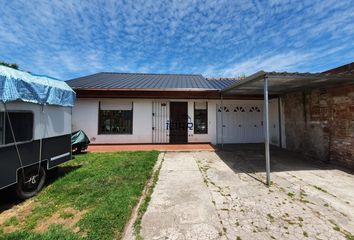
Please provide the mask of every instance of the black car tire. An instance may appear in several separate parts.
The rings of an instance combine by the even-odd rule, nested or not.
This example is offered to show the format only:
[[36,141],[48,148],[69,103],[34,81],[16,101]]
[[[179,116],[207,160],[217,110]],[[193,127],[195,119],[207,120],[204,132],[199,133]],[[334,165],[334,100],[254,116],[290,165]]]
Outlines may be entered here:
[[46,172],[44,168],[40,165],[39,172],[39,177],[38,174],[38,166],[28,168],[24,169],[25,179],[23,179],[23,175],[22,170],[19,170],[18,175],[18,181],[16,185],[16,194],[20,199],[24,200],[32,197],[38,193],[43,187],[45,183],[46,176]]

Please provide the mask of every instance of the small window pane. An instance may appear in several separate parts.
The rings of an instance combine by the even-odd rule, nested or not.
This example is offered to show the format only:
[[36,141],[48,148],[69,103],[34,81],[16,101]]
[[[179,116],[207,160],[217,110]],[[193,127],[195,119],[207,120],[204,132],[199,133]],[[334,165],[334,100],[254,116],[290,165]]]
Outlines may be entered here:
[[132,110],[100,110],[99,125],[99,133],[102,134],[132,134],[132,119],[133,117]]
[[207,109],[195,109],[194,112],[194,133],[197,134],[207,134],[208,132],[208,128],[207,113]]
[[5,112],[5,134],[4,141],[5,139],[5,144],[9,144],[14,142],[13,136],[11,131],[10,124],[8,117],[9,116],[14,134],[16,142],[20,142],[32,140],[33,136],[33,114],[29,112],[9,112],[8,115]]

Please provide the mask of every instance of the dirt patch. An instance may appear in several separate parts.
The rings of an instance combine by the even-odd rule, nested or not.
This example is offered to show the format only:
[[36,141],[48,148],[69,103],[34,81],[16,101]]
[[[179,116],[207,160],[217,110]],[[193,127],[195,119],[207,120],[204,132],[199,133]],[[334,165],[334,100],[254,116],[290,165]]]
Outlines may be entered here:
[[74,209],[70,207],[68,207],[64,209],[59,210],[61,211],[56,212],[49,217],[45,218],[38,222],[34,231],[40,233],[46,232],[51,225],[56,224],[62,225],[64,228],[71,229],[73,232],[78,233],[80,232],[80,228],[76,226],[76,225],[80,219],[81,220],[83,216],[87,211],[79,211]]
[[34,207],[34,200],[28,200],[24,202],[13,207],[12,208],[5,211],[0,214],[0,225],[2,225],[9,219],[13,217],[14,217],[18,218],[21,223],[21,219],[25,219],[28,215],[29,216],[32,211],[32,210]]
[[[60,224],[66,228],[71,230],[75,233],[79,233],[81,235],[87,234],[80,232],[80,228],[76,226],[78,221],[80,220],[87,211],[79,211],[74,209],[70,207],[66,207],[68,208],[61,209],[56,212],[49,217],[41,219],[37,224],[34,231],[40,233],[46,232],[51,225],[56,224]],[[10,209],[5,211],[0,214],[0,227],[4,233],[10,233],[22,229],[25,219],[29,216],[36,205],[36,202],[33,200],[28,200]],[[13,224],[9,223],[12,218],[16,219],[17,224]]]

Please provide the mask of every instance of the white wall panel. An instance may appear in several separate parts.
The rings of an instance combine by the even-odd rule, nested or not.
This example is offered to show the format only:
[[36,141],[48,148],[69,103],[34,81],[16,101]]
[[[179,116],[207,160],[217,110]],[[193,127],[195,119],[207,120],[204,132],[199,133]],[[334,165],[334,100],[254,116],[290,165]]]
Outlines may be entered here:
[[278,98],[274,98],[274,99],[269,100],[269,123],[270,139],[270,143],[277,146],[280,146],[280,140],[279,121],[279,102]]
[[[6,104],[8,111],[29,111],[33,112],[34,116],[34,139],[37,139],[51,137],[69,134],[72,132],[71,123],[72,120],[71,109],[70,107],[65,107],[53,105],[47,105],[43,106],[43,114],[42,111],[42,105],[22,102],[18,101],[19,102],[11,102]],[[3,105],[1,104],[0,110],[3,111],[4,109]]]
[[[93,144],[103,144],[134,143],[152,143],[152,101],[144,99],[130,100],[128,101],[133,102],[133,134],[98,134],[98,117],[99,99],[78,99],[73,109],[73,130],[83,130],[88,136]],[[111,99],[110,104],[115,104],[120,105],[128,102],[124,99]]]

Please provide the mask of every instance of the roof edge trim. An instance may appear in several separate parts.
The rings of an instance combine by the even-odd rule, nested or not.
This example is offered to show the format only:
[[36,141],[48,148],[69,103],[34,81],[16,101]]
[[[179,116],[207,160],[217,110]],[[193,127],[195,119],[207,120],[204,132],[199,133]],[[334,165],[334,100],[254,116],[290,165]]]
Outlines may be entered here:
[[128,91],[137,92],[142,91],[161,92],[167,91],[171,92],[178,91],[184,92],[182,91],[197,92],[201,92],[216,91],[220,91],[219,89],[215,89],[197,88],[164,88],[154,89],[132,88],[86,88],[76,87],[78,88],[73,87],[74,90],[87,91],[123,91],[130,92]]
[[266,76],[267,74],[268,73],[262,70],[260,71],[259,71],[234,84],[226,88],[222,89],[221,90],[222,93],[225,93],[235,88],[236,87],[244,85],[249,83],[253,81],[255,81]]

